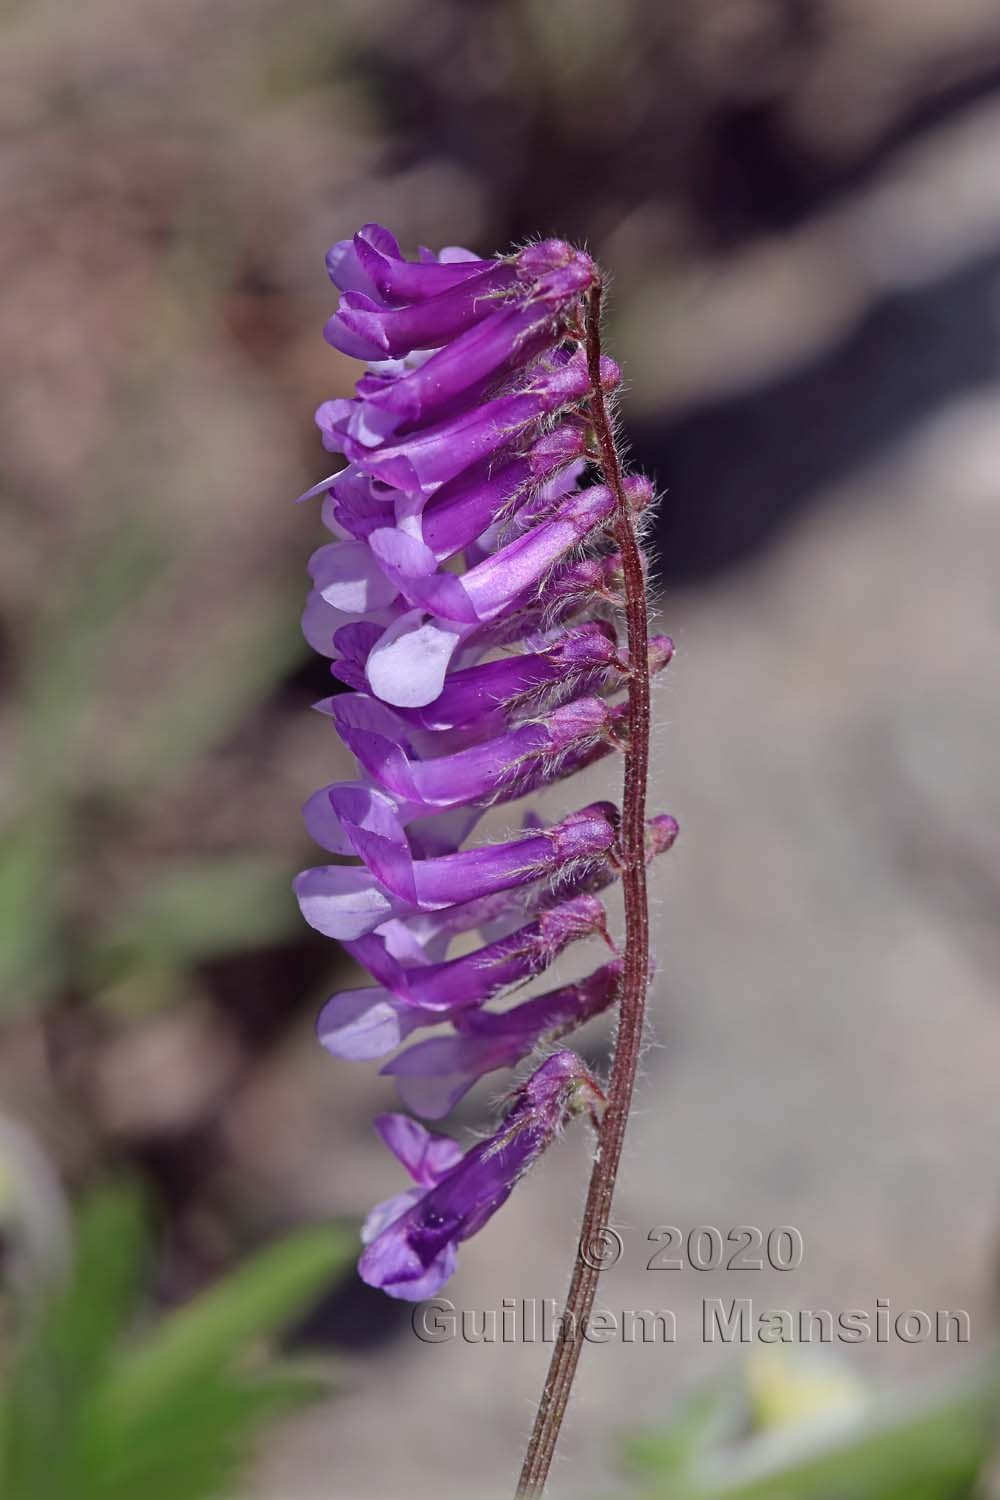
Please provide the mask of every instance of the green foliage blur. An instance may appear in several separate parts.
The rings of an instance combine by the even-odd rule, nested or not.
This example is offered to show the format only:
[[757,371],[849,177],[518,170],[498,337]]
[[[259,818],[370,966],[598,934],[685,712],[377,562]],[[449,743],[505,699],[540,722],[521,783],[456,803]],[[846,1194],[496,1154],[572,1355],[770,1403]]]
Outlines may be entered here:
[[808,1357],[775,1345],[762,1347],[746,1361],[738,1378],[714,1384],[684,1401],[664,1428],[633,1435],[623,1445],[622,1456],[636,1500],[991,1500],[1000,1479],[994,1465],[1000,1390],[1000,1364],[995,1357],[983,1363],[974,1375],[942,1385],[874,1396],[842,1371],[833,1357]]
[[13,783],[21,792],[8,814],[0,855],[0,1017],[50,1003],[69,987],[98,998],[133,978],[128,998],[139,1007],[177,995],[193,962],[256,948],[290,935],[294,919],[285,860],[252,848],[194,858],[186,849],[132,869],[115,902],[85,909],[91,862],[140,833],[151,809],[245,721],[301,653],[295,618],[297,601],[284,592],[281,577],[260,585],[200,642],[198,653],[151,675],[128,707],[115,703],[113,665],[140,627],[148,633],[170,631],[190,539],[170,529],[148,502],[119,509],[99,494],[81,510],[60,576],[27,622],[19,665],[21,709],[15,741]]
[[119,1188],[93,1191],[80,1210],[72,1271],[5,1309],[10,1327],[0,1391],[0,1494],[10,1500],[215,1500],[243,1473],[254,1442],[267,1423],[329,1390],[328,1380],[261,1352],[345,1267],[354,1250],[352,1235],[323,1229],[302,1230],[262,1250],[180,1310],[156,1318],[143,1303],[142,1288],[151,1248],[139,1195]]

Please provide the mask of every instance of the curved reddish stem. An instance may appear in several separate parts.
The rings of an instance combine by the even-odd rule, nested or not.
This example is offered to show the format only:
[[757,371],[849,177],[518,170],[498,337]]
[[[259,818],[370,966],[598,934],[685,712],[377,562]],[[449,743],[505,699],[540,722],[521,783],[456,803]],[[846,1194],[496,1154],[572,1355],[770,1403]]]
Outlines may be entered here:
[[600,376],[601,343],[600,334],[601,290],[599,285],[589,295],[586,325],[586,352],[591,385],[590,410],[604,477],[617,501],[612,531],[622,557],[629,659],[629,738],[625,759],[620,848],[625,913],[626,935],[618,1030],[602,1123],[565,1307],[518,1486],[518,1500],[529,1500],[542,1494],[565,1415],[581,1349],[584,1329],[593,1307],[600,1271],[596,1258],[580,1248],[599,1245],[610,1216],[642,1043],[649,964],[649,921],[646,885],[645,812],[651,717],[645,572],[633,516],[625,494],[623,473]]

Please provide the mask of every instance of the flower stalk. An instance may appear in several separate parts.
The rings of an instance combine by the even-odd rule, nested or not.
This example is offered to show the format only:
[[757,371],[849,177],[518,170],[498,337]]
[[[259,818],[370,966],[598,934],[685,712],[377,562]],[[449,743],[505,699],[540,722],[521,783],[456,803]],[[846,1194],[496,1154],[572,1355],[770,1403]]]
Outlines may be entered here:
[[603,1115],[566,1303],[517,1490],[518,1500],[527,1500],[542,1495],[567,1409],[582,1346],[582,1335],[593,1308],[600,1271],[599,1258],[586,1253],[586,1247],[597,1245],[609,1222],[642,1045],[650,954],[645,842],[645,814],[651,718],[651,686],[648,659],[648,622],[644,565],[600,374],[601,346],[601,283],[589,294],[586,327],[586,352],[591,381],[590,411],[604,480],[617,501],[612,530],[622,560],[628,651],[628,741],[625,748],[620,851],[626,932],[617,1037]]

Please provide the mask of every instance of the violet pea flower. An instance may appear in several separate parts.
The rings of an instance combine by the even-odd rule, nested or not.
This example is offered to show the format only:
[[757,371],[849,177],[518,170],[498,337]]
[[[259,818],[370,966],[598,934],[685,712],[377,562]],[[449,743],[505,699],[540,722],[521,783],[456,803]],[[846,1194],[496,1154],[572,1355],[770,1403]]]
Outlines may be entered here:
[[308,870],[296,878],[295,889],[304,918],[320,933],[344,940],[363,936],[391,918],[419,910],[433,910],[469,901],[498,891],[557,876],[562,867],[572,862],[598,858],[613,846],[616,829],[608,808],[597,804],[551,826],[508,841],[423,860],[414,859],[402,825],[386,805],[379,816],[356,823],[340,818],[352,847],[363,862],[360,866],[323,866]]
[[578,1056],[564,1049],[550,1056],[516,1091],[496,1132],[463,1154],[449,1138],[435,1135],[402,1116],[381,1116],[375,1123],[380,1135],[408,1171],[418,1186],[375,1207],[361,1234],[366,1247],[358,1265],[362,1279],[396,1297],[418,1301],[434,1294],[452,1276],[459,1244],[477,1232],[504,1203],[519,1180],[573,1116],[586,1114],[598,1119],[604,1095]]
[[403,1105],[422,1117],[437,1120],[445,1117],[483,1075],[515,1066],[540,1046],[550,1045],[610,1007],[617,997],[623,965],[616,959],[584,978],[500,1012],[476,1009],[455,1018],[455,1035],[432,1037],[409,1047],[382,1068],[382,1073],[394,1077]]
[[534,922],[471,953],[453,959],[406,968],[401,964],[378,963],[382,985],[336,993],[324,1006],[316,1026],[320,1042],[331,1054],[356,1060],[385,1056],[415,1030],[447,1020],[456,1024],[487,1001],[543,972],[569,944],[597,933],[609,942],[604,909],[597,897],[584,893],[542,912]]

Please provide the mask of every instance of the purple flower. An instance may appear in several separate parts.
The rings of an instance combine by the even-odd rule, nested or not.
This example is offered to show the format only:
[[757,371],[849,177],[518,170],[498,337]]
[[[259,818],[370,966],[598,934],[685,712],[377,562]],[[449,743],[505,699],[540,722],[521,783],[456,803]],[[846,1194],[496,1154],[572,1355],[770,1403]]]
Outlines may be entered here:
[[396,1297],[417,1301],[434,1294],[452,1276],[458,1245],[480,1229],[504,1203],[518,1181],[571,1118],[584,1112],[598,1118],[604,1096],[576,1054],[563,1050],[549,1057],[514,1094],[497,1131],[464,1154],[450,1138],[433,1134],[406,1117],[383,1114],[375,1123],[380,1134],[418,1186],[376,1206],[361,1232],[366,1248],[358,1265],[362,1279]]
[[[387,229],[370,224],[329,251],[328,271],[343,295],[325,334],[339,351],[369,362],[350,397],[323,402],[316,415],[325,448],[344,455],[347,467],[315,487],[329,539],[313,554],[303,630],[344,690],[317,705],[357,760],[356,780],[323,786],[305,804],[307,829],[336,862],[305,870],[294,883],[304,918],[368,969],[374,983],[331,996],[319,1019],[320,1041],[338,1058],[380,1059],[410,1109],[439,1119],[485,1074],[515,1066],[615,1003],[621,967],[617,957],[591,974],[509,1005],[512,991],[536,979],[569,945],[596,935],[610,943],[599,892],[618,877],[618,816],[612,804],[595,803],[545,824],[530,812],[494,842],[470,842],[484,811],[560,781],[623,745],[630,663],[617,635],[622,565],[613,540],[617,500],[609,486],[592,483],[591,376],[581,341],[586,299],[599,280],[591,259],[560,240],[548,240],[484,261],[457,247],[407,260]],[[457,1244],[483,1225],[565,1120],[596,1105],[598,1089],[572,1052],[557,1052],[515,1092],[498,1134],[467,1151],[402,1116],[381,1116],[379,1128],[418,1186],[374,1211],[366,1226],[362,1276],[396,1296],[425,1297],[450,1275]],[[647,822],[648,858],[671,847],[677,824],[663,814]],[[625,481],[625,501],[635,513],[650,505],[653,486],[637,475]],[[651,638],[648,667],[658,671],[673,655],[667,637]],[[619,385],[619,367],[603,358],[598,376],[605,393]],[[438,1030],[393,1056],[415,1031]],[[476,935],[457,955],[450,946],[465,933]]]
[[[596,933],[608,940],[602,907],[591,899],[616,878],[617,870],[607,861],[578,867],[562,877],[563,901],[558,902],[558,888],[539,886],[526,892],[523,887],[510,888],[438,911],[385,922],[379,929],[344,944],[358,962],[368,968],[377,982],[375,986],[338,992],[323,1007],[317,1027],[321,1043],[335,1056],[357,1060],[386,1057],[419,1028],[449,1020],[463,1036],[477,1029],[481,1018],[486,1032],[504,1013],[488,1012],[483,1005],[502,990],[539,974],[569,942]],[[649,821],[647,836],[648,858],[668,851],[676,837],[677,823],[667,814]],[[493,940],[483,948],[448,962],[443,957],[452,938],[474,930]],[[511,933],[510,920],[532,910],[543,914],[541,922]],[[431,1001],[442,990],[450,994],[450,1010],[444,1015]],[[539,1011],[521,1009],[530,1020]],[[581,1011],[574,1025],[588,1018]],[[488,1070],[509,1065],[498,1061]]]
[[487,458],[442,486],[422,504],[419,514],[419,538],[438,561],[451,557],[500,521],[512,516],[523,497],[541,484],[545,494],[572,489],[582,469],[587,435],[582,427],[568,424],[536,440],[522,452],[512,454],[507,462],[498,464]]
[[[565,330],[567,318],[596,279],[590,258],[552,241],[553,252],[547,264],[533,265],[538,275],[520,274],[523,262],[515,262],[522,284],[516,296],[496,297],[497,270],[487,274],[491,283],[486,296],[469,295],[469,280],[460,291],[447,294],[447,303],[427,301],[397,317],[408,321],[386,327],[391,314],[382,314],[380,327],[374,326],[379,313],[368,313],[368,338],[359,339],[373,349],[376,360],[389,351],[406,355],[419,348],[436,350],[429,356],[360,380],[356,407],[348,419],[348,430],[362,444],[373,448],[403,425],[424,421],[444,409],[479,398],[485,382],[529,362],[532,357],[557,344]],[[467,301],[466,316],[456,316],[455,305],[463,302],[463,292]],[[423,334],[419,341],[407,336],[409,325]],[[351,328],[348,342],[357,343],[360,335]],[[379,342],[393,345],[392,351],[378,349]],[[350,309],[337,316],[358,318]]]
[[417,264],[404,259],[397,242],[387,229],[375,224],[367,224],[350,240],[340,242],[331,249],[327,257],[328,274],[341,291],[361,291],[386,300],[390,305],[402,305],[423,300],[450,290],[472,277],[497,265],[498,261],[479,261],[469,252],[463,250],[443,251],[436,257],[426,254]]
[[387,307],[385,303],[360,291],[346,290],[337,313],[329,320],[324,331],[328,341],[342,352],[360,359],[376,361],[399,357],[415,350],[439,347],[467,330],[495,310],[501,294],[517,280],[513,266],[500,262],[465,279],[456,286],[403,308]]
[[584,893],[544,910],[534,922],[457,958],[431,963],[404,964],[369,953],[378,969],[379,986],[338,992],[322,1009],[317,1028],[320,1041],[333,1054],[354,1059],[385,1056],[417,1028],[450,1020],[461,1027],[468,1012],[479,1011],[485,1002],[544,971],[570,943],[596,933],[608,940],[604,907],[594,895]]
[[612,1005],[617,997],[622,969],[621,960],[613,960],[587,977],[500,1012],[475,1009],[466,1017],[455,1017],[455,1035],[434,1037],[410,1046],[382,1068],[382,1073],[394,1076],[402,1102],[417,1114],[434,1120],[445,1117],[479,1078],[498,1069],[514,1067],[540,1045],[551,1045]]
[[428,858],[417,858],[388,797],[361,789],[365,806],[346,807],[347,798],[338,809],[340,825],[354,853],[364,862],[358,866],[323,866],[304,871],[294,883],[303,915],[311,926],[328,936],[345,940],[373,931],[389,919],[421,911],[432,911],[546,879],[557,879],[564,867],[603,856],[613,845],[616,832],[609,804],[596,804],[551,826],[528,832],[512,840]]
[[[525,644],[527,649],[449,672],[441,692],[430,704],[415,708],[396,708],[396,715],[405,723],[427,730],[451,730],[478,723],[482,729],[499,731],[510,724],[518,708],[525,709],[545,696],[548,700],[577,691],[589,691],[608,683],[618,685],[626,669],[617,651],[617,644],[604,622],[588,621],[567,631],[551,632]],[[354,675],[347,677],[343,659],[334,663],[331,670],[351,686],[365,684],[363,656]]]
[[[451,417],[444,418],[380,446],[360,440],[366,426],[350,401],[339,400],[324,403],[315,414],[326,447],[332,452],[342,452],[366,474],[405,493],[432,494],[435,488],[538,428],[541,421],[584,400],[590,384],[585,359],[579,352],[567,361],[556,357],[530,367],[521,380],[491,399]],[[607,386],[612,389],[621,377],[616,364],[606,360],[603,371]]]
[[402,820],[408,822],[421,814],[463,807],[475,807],[521,795],[558,773],[558,758],[577,753],[603,739],[608,742],[622,717],[621,708],[612,708],[601,698],[583,697],[551,710],[544,719],[531,720],[472,746],[425,759],[419,756],[407,737],[405,726],[383,705],[362,694],[346,694],[332,701],[331,714],[345,744],[353,751],[369,782],[395,799]]

